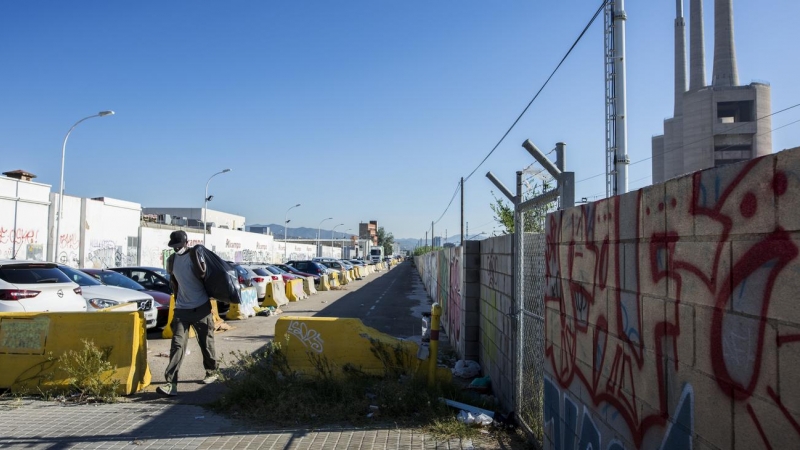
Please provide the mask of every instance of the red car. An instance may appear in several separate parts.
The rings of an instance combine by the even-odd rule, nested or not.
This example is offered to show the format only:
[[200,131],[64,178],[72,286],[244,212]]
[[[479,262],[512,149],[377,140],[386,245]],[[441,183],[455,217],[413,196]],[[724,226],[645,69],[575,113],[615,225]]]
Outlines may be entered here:
[[115,271],[104,269],[91,269],[88,268],[80,270],[96,278],[104,284],[111,286],[116,286],[131,289],[142,292],[152,296],[155,301],[158,313],[156,327],[163,327],[167,324],[171,296],[163,292],[147,289],[140,284],[125,276]]

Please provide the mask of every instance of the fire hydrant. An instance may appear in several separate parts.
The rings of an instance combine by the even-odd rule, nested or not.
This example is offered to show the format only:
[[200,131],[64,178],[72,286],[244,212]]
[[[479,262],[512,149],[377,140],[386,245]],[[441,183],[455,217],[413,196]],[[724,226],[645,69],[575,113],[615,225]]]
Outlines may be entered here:
[[436,374],[436,370],[438,363],[438,347],[440,324],[440,318],[442,313],[442,309],[439,303],[433,303],[431,310],[430,337],[429,350],[430,348],[428,374],[428,382],[429,386],[433,386],[435,384]]

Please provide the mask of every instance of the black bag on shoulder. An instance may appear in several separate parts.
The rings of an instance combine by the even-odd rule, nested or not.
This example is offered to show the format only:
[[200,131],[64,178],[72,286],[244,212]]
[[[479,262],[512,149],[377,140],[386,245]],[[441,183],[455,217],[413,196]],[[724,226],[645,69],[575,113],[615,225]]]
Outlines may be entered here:
[[241,304],[241,288],[236,270],[233,266],[205,247],[201,245],[196,245],[191,249],[199,266],[205,266],[205,274],[203,278],[204,287],[209,296],[220,302],[237,304]]

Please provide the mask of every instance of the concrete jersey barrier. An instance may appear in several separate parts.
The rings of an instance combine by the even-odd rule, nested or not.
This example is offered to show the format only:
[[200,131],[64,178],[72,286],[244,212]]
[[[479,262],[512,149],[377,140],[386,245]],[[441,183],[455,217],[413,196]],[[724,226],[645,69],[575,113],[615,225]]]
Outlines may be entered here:
[[295,279],[286,282],[286,296],[290,302],[294,302],[305,299],[306,295],[303,287],[303,283],[301,279]]
[[0,389],[21,388],[46,390],[51,387],[67,387],[70,381],[66,373],[59,366],[58,358],[68,351],[81,352],[84,348],[83,339],[89,339],[99,349],[108,350],[108,360],[117,370],[106,373],[120,382],[118,394],[127,395],[137,392],[150,384],[151,376],[147,359],[147,344],[143,314],[139,312],[94,312],[46,313],[0,313]]
[[331,290],[331,287],[328,275],[324,274],[320,276],[320,281],[318,290],[321,291],[327,291]]
[[[419,348],[416,343],[406,340],[395,338],[363,324],[358,318],[325,318],[298,316],[285,316],[278,319],[275,326],[275,336],[290,336],[285,349],[289,365],[294,370],[308,374],[316,374],[316,369],[309,355],[323,356],[336,368],[341,369],[346,364],[350,364],[369,374],[384,375],[388,366],[400,366],[408,368],[410,372],[424,376],[428,369],[428,359],[419,360],[417,356]],[[443,381],[448,381],[453,377],[449,368],[438,368],[436,378]]]
[[277,308],[285,305],[289,303],[289,300],[286,295],[285,290],[285,285],[283,281],[271,281],[267,283],[266,295],[261,305],[263,307],[272,306]]
[[310,296],[317,293],[317,291],[315,287],[315,283],[313,277],[304,277],[302,281],[303,281],[303,286],[304,290],[308,296]]

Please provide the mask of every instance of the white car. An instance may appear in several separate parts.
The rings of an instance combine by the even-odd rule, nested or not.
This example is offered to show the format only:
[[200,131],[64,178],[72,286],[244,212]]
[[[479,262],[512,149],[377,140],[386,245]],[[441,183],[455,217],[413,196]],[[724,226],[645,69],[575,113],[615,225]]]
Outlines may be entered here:
[[59,264],[58,269],[80,286],[87,306],[87,311],[96,311],[121,304],[128,303],[136,303],[138,311],[143,311],[147,329],[155,327],[157,320],[157,310],[154,299],[151,295],[131,289],[105,285],[93,277],[81,271],[68,266]]
[[74,311],[83,312],[87,311],[87,303],[82,295],[82,288],[59,270],[56,264],[37,261],[0,260],[0,312],[69,312]]
[[281,279],[281,277],[272,273],[266,269],[266,266],[260,265],[248,265],[243,267],[253,272],[251,277],[254,287],[256,287],[258,300],[260,301],[265,298],[267,286],[269,282],[277,281]]

